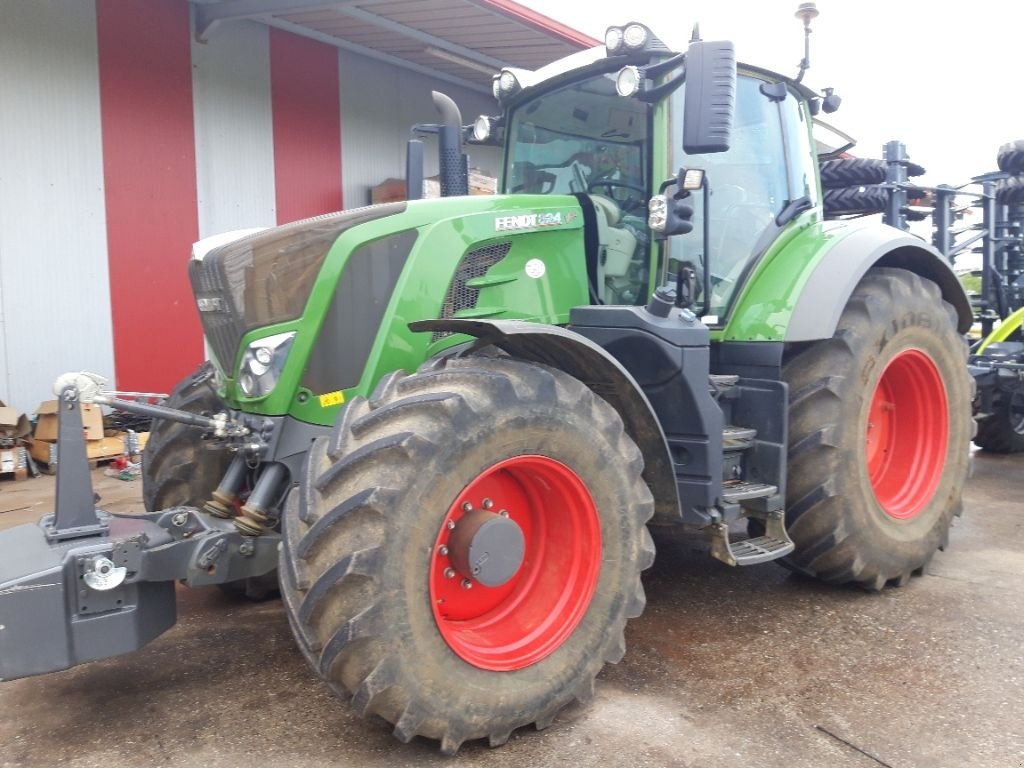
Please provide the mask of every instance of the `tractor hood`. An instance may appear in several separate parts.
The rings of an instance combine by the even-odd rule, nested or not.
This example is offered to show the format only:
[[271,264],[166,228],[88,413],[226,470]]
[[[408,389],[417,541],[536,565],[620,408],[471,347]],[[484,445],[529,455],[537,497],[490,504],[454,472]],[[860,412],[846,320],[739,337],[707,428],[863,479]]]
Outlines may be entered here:
[[400,213],[407,207],[404,202],[367,207],[319,216],[236,238],[200,254],[195,252],[189,266],[189,272],[197,307],[207,340],[222,370],[228,372],[232,371],[239,345],[245,333],[256,328],[297,319],[301,316],[313,284],[331,246],[342,232],[360,224]]

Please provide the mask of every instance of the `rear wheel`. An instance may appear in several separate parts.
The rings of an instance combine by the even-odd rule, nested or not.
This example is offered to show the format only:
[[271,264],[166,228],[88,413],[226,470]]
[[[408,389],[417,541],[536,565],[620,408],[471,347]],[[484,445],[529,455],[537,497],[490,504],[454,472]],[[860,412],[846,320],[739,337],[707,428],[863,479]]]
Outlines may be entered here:
[[787,523],[796,548],[787,563],[801,571],[834,583],[854,582],[873,590],[890,583],[902,584],[929,561],[936,549],[945,546],[952,517],[959,512],[973,426],[970,410],[970,386],[965,363],[966,347],[951,321],[951,311],[934,283],[900,269],[871,269],[850,297],[832,339],[814,343],[789,360],[782,372],[790,387],[790,418]]
[[651,564],[654,552],[645,524],[654,511],[651,495],[641,479],[642,457],[613,409],[578,381],[556,370],[507,358],[477,357],[434,362],[410,377],[400,372],[385,378],[370,401],[353,400],[331,437],[314,442],[302,483],[286,509],[282,560],[283,590],[292,628],[306,657],[333,690],[364,715],[375,714],[395,725],[394,734],[405,742],[418,735],[440,740],[442,751],[453,754],[465,740],[487,737],[493,746],[504,742],[514,729],[532,722],[543,728],[569,702],[589,699],[598,670],[624,655],[624,625],[645,607],[639,572]]

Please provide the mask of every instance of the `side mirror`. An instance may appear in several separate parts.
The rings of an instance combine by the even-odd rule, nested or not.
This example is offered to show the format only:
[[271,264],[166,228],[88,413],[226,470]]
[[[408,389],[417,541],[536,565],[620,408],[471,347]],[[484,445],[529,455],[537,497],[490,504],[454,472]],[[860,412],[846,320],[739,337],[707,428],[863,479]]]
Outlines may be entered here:
[[687,154],[698,154],[722,152],[729,150],[736,94],[736,62],[733,44],[727,41],[691,42],[686,57],[686,79],[684,109],[683,148]]

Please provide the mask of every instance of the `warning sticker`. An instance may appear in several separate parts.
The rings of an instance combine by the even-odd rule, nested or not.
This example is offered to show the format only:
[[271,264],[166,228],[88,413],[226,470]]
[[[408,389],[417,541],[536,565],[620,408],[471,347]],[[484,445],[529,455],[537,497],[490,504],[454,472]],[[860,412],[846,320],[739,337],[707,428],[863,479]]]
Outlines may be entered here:
[[343,404],[345,401],[344,393],[339,390],[325,394],[319,395],[319,403],[321,407],[328,407],[336,405]]

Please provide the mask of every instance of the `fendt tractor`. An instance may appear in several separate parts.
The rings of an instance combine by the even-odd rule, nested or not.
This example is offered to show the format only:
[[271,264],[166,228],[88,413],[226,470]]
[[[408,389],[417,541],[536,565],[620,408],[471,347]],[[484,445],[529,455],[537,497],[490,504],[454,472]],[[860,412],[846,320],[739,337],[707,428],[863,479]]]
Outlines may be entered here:
[[[591,697],[597,672],[625,655],[624,625],[645,609],[641,574],[656,557],[649,528],[681,526],[706,533],[712,557],[737,566],[773,561],[836,585],[902,586],[944,546],[960,503],[973,431],[966,339],[972,306],[945,257],[920,239],[882,222],[825,218],[812,121],[840,101],[803,83],[807,54],[794,78],[736,63],[732,43],[692,39],[683,53],[671,50],[641,23],[608,28],[604,44],[533,71],[503,69],[493,83],[502,114],[475,122],[476,141],[500,141],[505,149],[499,195],[463,196],[466,167],[450,102],[438,97],[448,131],[440,135],[444,197],[368,206],[196,246],[188,267],[211,358],[161,406],[118,399],[81,374],[61,378],[60,476],[54,514],[0,534],[0,679],[37,675],[137,649],[175,624],[175,585],[222,584],[255,594],[277,580],[298,647],[321,679],[359,712],[388,720],[399,739],[436,738],[445,754],[474,738],[501,745],[521,725],[547,726],[565,705]],[[90,401],[158,417],[144,456],[145,515],[108,514],[94,503],[81,440],[79,403]],[[802,5],[805,33],[816,10]]]

